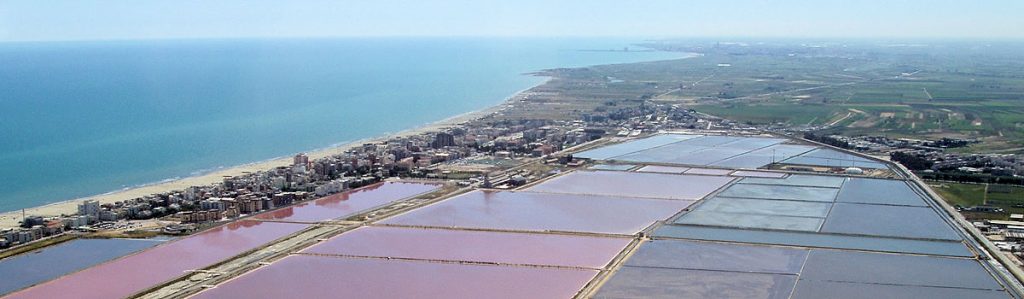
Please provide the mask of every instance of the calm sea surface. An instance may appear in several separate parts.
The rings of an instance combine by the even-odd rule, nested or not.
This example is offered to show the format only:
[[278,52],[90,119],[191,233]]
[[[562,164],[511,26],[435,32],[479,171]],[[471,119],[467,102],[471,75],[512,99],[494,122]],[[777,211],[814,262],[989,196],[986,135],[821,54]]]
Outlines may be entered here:
[[10,211],[185,176],[224,167],[259,161],[408,129],[499,103],[511,94],[545,80],[522,74],[548,68],[670,59],[684,56],[680,53],[585,51],[578,50],[620,50],[642,40],[582,39],[381,39],[194,40],[43,43],[0,43],[0,191],[0,211]]

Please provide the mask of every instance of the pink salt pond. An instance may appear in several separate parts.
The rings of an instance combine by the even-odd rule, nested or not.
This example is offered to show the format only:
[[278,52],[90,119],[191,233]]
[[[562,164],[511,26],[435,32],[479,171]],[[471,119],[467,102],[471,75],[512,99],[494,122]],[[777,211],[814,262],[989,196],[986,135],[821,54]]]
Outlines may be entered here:
[[611,171],[577,171],[554,178],[527,189],[530,191],[556,193],[600,195],[632,197],[637,197],[696,200],[700,199],[730,182],[734,178],[697,175],[686,175],[655,173]]
[[475,228],[520,231],[560,231],[585,232],[632,235],[660,220],[665,220],[693,203],[689,200],[671,200],[584,195],[523,192],[504,192],[474,191],[386,219],[379,223],[412,226]]
[[386,182],[375,185],[333,195],[303,203],[254,216],[256,219],[298,222],[317,222],[346,217],[391,203],[395,201],[435,190],[439,187],[433,184]]
[[572,298],[597,274],[596,270],[463,264],[369,258],[356,258],[292,255],[270,265],[256,270],[198,294],[194,298],[240,299],[261,298],[515,298]]
[[600,269],[609,263],[633,239],[569,235],[435,229],[372,226],[360,228],[350,231],[302,251],[304,253],[336,255],[384,257],[412,259],[455,261],[576,267]]
[[53,298],[95,299],[123,298],[148,289],[162,283],[187,274],[189,270],[200,269],[261,246],[271,241],[294,233],[307,227],[303,224],[279,223],[244,220],[222,225],[192,236],[169,242],[147,250],[90,268],[12,294],[5,298]]

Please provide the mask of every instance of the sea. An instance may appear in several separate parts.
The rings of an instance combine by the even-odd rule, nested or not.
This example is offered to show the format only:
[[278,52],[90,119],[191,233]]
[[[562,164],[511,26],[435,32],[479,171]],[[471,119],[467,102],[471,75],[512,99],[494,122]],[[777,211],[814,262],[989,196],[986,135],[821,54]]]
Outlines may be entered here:
[[466,38],[371,38],[171,40],[0,43],[0,211],[10,211],[184,177],[402,131],[498,104],[517,92],[543,82],[546,78],[527,75],[543,69],[683,58],[684,53],[645,51],[637,38]]

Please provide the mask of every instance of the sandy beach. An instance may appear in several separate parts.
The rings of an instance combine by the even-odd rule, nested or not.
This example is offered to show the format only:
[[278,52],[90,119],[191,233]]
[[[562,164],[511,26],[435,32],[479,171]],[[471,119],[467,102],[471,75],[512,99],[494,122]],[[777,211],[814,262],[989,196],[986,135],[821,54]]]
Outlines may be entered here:
[[[46,217],[75,214],[79,203],[86,200],[96,200],[101,203],[112,203],[150,195],[184,189],[188,187],[215,184],[222,181],[226,177],[236,176],[270,169],[280,166],[286,166],[292,163],[292,157],[282,157],[274,159],[226,168],[195,176],[163,182],[97,195],[74,199],[25,209],[24,214],[30,216],[41,216]],[[342,145],[306,152],[310,159],[317,159],[342,153],[352,148],[367,143],[383,142],[391,138],[405,136],[413,136],[436,131],[451,127],[495,113],[504,109],[508,103],[514,101],[532,88],[532,87],[515,93],[499,104],[480,110],[470,112],[419,127],[393,134],[360,140]],[[22,210],[0,213],[0,229],[17,227],[22,218]],[[546,81],[537,85],[543,85]]]

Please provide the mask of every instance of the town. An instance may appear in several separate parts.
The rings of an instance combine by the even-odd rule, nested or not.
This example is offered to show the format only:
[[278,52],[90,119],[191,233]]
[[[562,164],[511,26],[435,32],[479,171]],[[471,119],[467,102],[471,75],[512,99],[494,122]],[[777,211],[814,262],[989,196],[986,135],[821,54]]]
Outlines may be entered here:
[[[26,214],[19,228],[0,231],[0,248],[23,245],[69,233],[82,234],[99,231],[115,231],[128,232],[147,229],[173,235],[187,234],[229,220],[318,198],[392,178],[418,178],[430,180],[446,180],[452,178],[466,178],[465,182],[498,186],[504,184],[524,184],[526,176],[500,173],[529,159],[549,160],[554,152],[609,136],[634,136],[670,129],[737,129],[733,122],[703,115],[677,106],[652,104],[634,108],[586,114],[574,121],[542,120],[494,120],[486,117],[437,132],[389,139],[383,142],[362,144],[340,155],[313,160],[304,154],[295,155],[291,165],[224,179],[216,185],[190,187],[183,190],[147,196],[110,204],[87,200],[80,203],[76,214],[45,218]],[[551,162],[569,163],[565,156]],[[472,164],[476,167],[465,167],[461,164]]]
[[[1020,184],[1024,163],[1013,154],[964,154],[947,151],[975,141],[958,139],[920,140],[874,136],[817,135],[812,132],[775,125],[758,125],[744,124],[673,105],[650,103],[633,108],[582,114],[578,120],[495,120],[500,113],[434,132],[412,136],[392,138],[379,143],[367,143],[335,156],[312,160],[304,154],[295,154],[290,165],[234,177],[225,177],[221,183],[205,186],[194,186],[178,191],[152,195],[112,204],[103,204],[89,200],[80,203],[76,214],[48,218],[26,215],[20,228],[0,231],[0,248],[22,245],[67,234],[86,234],[99,231],[134,232],[141,230],[170,235],[186,234],[227,221],[337,193],[392,178],[415,178],[427,180],[458,180],[463,185],[516,186],[537,178],[535,173],[509,173],[505,171],[531,160],[574,165],[571,156],[553,155],[564,149],[610,137],[632,137],[666,130],[681,129],[719,130],[755,134],[764,132],[799,137],[884,158],[889,158],[904,165],[926,179],[971,182],[987,181]],[[982,215],[1004,215],[1000,217],[976,217],[979,227],[989,228],[989,218],[999,221],[1007,215],[1005,210],[972,206],[961,208],[969,212],[983,210]]]

